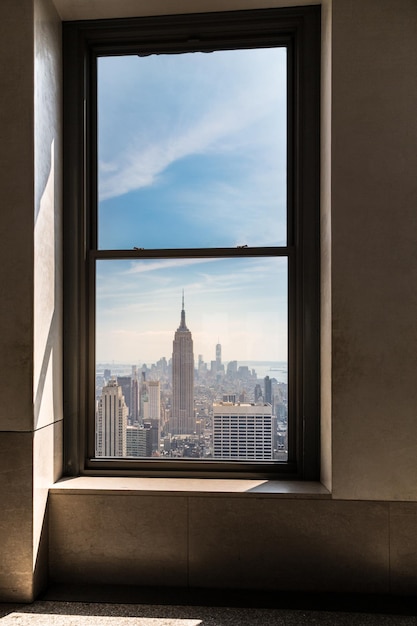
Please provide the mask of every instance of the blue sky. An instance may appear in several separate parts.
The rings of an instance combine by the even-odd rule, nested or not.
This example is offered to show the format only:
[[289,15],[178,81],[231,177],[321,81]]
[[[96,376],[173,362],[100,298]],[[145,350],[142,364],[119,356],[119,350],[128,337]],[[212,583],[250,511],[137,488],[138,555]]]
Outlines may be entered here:
[[[99,93],[99,248],[110,249],[197,247],[252,245],[285,245],[286,229],[286,55],[284,49],[262,49],[174,55],[113,57],[99,59],[98,71]],[[171,357],[173,332],[179,324],[182,288],[186,296],[187,322],[193,333],[195,355],[202,354],[207,362],[214,358],[214,348],[218,338],[223,345],[223,360],[286,360],[286,262],[281,259],[139,261],[100,261],[98,268],[97,305],[97,361],[153,362],[162,356]]]

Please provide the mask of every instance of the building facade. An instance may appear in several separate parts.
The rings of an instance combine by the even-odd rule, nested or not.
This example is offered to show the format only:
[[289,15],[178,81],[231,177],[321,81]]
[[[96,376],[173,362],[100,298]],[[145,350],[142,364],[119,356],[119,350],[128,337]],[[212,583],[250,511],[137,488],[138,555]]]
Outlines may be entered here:
[[98,402],[96,418],[96,457],[122,457],[126,456],[126,432],[127,426],[128,410],[122,390],[122,388],[117,382],[114,377],[103,387],[102,394]]
[[272,408],[270,404],[264,403],[260,404],[248,403],[219,402],[213,404],[213,458],[225,460],[249,460],[254,461],[273,460],[274,441]]

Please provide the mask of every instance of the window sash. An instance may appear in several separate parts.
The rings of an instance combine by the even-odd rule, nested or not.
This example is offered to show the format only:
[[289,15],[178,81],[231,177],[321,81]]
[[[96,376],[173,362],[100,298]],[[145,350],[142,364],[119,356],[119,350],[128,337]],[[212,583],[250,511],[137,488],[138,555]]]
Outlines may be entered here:
[[[113,474],[150,473],[154,475],[199,475],[208,471],[211,476],[235,475],[257,477],[286,477],[312,479],[318,477],[319,397],[319,93],[320,7],[305,7],[296,9],[273,9],[98,22],[68,23],[64,25],[65,93],[64,123],[65,129],[65,240],[64,244],[65,316],[65,370],[64,393],[65,408],[66,470],[68,474],[105,472]],[[222,461],[175,461],[175,467],[165,460],[128,461],[123,459],[100,460],[94,458],[95,420],[94,396],[95,382],[95,331],[94,324],[95,262],[100,259],[211,257],[215,256],[285,256],[288,260],[288,334],[288,372],[289,454],[287,463],[229,463]],[[287,246],[268,248],[229,248],[150,250],[97,250],[97,151],[96,60],[99,55],[122,54],[176,53],[199,50],[249,48],[263,46],[287,46],[288,71],[287,104],[287,199],[288,205]]]

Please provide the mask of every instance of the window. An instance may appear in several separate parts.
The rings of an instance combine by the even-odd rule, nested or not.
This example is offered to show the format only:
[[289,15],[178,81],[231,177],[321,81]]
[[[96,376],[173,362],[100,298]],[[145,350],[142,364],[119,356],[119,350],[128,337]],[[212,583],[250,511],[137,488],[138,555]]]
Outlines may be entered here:
[[65,349],[66,465],[68,474],[91,473],[318,478],[319,360],[319,207],[319,7],[246,11],[64,24],[65,86]]

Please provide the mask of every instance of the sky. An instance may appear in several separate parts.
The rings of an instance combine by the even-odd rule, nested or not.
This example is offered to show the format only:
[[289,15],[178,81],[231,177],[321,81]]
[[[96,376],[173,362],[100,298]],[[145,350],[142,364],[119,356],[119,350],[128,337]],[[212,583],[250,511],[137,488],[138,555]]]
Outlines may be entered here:
[[[286,54],[284,48],[165,55],[106,57],[98,59],[98,140],[99,248],[126,250],[134,248],[221,247],[286,245]],[[287,360],[287,293],[286,260],[274,258],[240,258],[236,259],[180,259],[99,261],[97,268],[96,357],[98,362],[152,363],[162,356],[171,357],[173,335],[180,322],[182,290],[184,290],[187,324],[193,335],[195,360],[200,353],[207,362],[215,358],[215,343],[221,341],[224,360]]]

